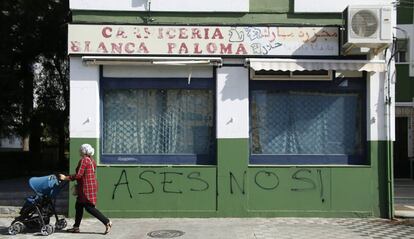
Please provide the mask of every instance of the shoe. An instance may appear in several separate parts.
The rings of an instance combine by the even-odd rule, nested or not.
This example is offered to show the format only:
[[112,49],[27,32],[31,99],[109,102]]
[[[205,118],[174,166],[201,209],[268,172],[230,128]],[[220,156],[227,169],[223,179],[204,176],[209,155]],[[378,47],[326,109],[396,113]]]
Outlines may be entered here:
[[80,231],[78,227],[75,227],[65,230],[70,233],[80,233]]
[[112,222],[110,220],[106,226],[106,229],[104,233],[104,234],[108,234],[111,230],[112,226]]

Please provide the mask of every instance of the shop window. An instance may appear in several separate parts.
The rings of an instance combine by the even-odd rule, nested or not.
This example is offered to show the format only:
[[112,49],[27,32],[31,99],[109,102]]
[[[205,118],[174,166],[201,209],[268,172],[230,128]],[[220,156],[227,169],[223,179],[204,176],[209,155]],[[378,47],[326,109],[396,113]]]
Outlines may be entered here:
[[103,107],[103,140],[101,163],[156,164],[214,164],[215,141],[213,120],[214,112],[214,81],[210,79],[191,79],[191,83],[186,79],[103,79],[103,91],[102,95]]
[[365,130],[364,124],[365,86],[364,79],[356,80],[336,80],[332,82],[297,82],[293,83],[285,82],[251,81],[250,94],[250,163],[255,164],[365,164]]

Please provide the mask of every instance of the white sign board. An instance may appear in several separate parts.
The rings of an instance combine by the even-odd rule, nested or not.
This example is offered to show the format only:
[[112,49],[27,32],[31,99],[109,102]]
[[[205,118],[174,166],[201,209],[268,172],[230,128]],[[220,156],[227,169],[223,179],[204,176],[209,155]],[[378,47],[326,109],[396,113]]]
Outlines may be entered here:
[[338,33],[338,27],[270,27],[236,26],[144,26],[122,25],[69,25],[68,54],[139,55],[175,55],[190,56],[209,55],[232,56],[312,56],[335,56],[339,54]]

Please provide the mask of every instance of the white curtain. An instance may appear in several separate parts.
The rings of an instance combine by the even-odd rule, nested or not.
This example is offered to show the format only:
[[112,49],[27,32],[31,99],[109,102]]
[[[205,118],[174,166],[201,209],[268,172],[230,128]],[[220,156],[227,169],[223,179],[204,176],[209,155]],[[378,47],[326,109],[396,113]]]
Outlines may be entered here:
[[213,95],[210,90],[152,89],[131,89],[127,90],[107,90],[104,94],[104,107],[103,152],[109,154],[208,154],[211,149],[213,137]]

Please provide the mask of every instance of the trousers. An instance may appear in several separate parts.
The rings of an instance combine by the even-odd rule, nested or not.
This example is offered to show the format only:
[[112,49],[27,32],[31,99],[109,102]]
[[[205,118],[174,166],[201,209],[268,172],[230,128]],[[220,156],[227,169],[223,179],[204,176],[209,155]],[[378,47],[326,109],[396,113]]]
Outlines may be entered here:
[[79,202],[77,200],[75,207],[76,211],[75,218],[75,222],[74,227],[79,227],[82,219],[84,210],[82,209],[86,209],[86,211],[92,215],[100,221],[105,225],[106,225],[109,223],[109,219],[102,214],[93,204],[89,203],[85,203]]

